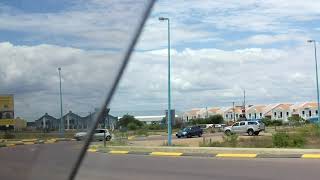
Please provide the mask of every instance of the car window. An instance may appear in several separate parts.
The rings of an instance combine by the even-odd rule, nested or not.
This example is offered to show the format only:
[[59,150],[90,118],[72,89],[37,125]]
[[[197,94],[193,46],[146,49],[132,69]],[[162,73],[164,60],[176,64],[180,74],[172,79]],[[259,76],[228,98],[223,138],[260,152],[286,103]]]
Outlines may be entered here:
[[257,125],[259,123],[255,122],[248,122],[248,125]]
[[244,126],[245,124],[245,122],[240,122],[240,126]]
[[239,122],[238,122],[233,125],[234,127],[239,126]]

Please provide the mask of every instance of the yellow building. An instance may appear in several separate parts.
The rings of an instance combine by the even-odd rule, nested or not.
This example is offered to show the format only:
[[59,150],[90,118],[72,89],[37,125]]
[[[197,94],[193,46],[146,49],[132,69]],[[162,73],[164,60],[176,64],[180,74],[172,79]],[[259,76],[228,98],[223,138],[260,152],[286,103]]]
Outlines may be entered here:
[[12,95],[0,95],[0,126],[13,126],[15,125],[14,114],[14,96]]

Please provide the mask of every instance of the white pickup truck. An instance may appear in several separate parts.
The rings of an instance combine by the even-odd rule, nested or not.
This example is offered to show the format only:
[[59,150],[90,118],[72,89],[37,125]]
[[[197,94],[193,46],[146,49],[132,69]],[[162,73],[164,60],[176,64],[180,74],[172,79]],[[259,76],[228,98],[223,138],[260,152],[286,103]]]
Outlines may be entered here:
[[224,128],[224,131],[226,135],[231,135],[229,134],[237,133],[241,134],[242,133],[248,133],[249,136],[258,135],[259,135],[260,132],[265,130],[265,125],[260,121],[239,121],[241,122],[237,122],[231,126],[228,126]]

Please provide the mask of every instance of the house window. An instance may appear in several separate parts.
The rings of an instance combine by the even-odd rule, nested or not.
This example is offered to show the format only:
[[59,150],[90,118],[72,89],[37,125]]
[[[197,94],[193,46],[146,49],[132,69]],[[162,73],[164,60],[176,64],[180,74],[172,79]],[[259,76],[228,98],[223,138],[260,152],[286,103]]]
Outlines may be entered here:
[[230,114],[232,120],[233,116],[231,113],[231,116]]
[[251,114],[250,112],[249,117],[251,120]]
[[314,111],[316,112],[316,115],[318,115],[318,110]]
[[286,115],[289,116],[289,112],[287,112]]
[[255,112],[254,116],[256,120],[257,118],[257,114]]
[[260,113],[260,117],[261,119],[263,115],[261,114],[263,113]]
[[304,116],[305,115],[305,111],[302,111],[302,115]]
[[312,111],[310,109],[309,111],[309,117],[313,116],[312,115]]
[[228,118],[228,114],[226,114],[226,118]]
[[240,117],[238,116],[240,115],[236,114],[236,118]]
[[276,111],[275,113],[274,111],[274,117],[278,116],[277,115]]
[[281,111],[280,113],[280,118],[284,117],[283,116],[283,113]]

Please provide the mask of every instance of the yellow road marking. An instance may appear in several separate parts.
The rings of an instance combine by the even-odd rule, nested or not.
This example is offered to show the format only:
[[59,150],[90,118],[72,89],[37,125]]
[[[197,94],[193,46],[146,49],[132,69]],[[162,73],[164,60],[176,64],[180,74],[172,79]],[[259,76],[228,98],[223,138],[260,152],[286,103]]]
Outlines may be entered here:
[[302,158],[320,158],[320,154],[304,154],[303,153]]
[[119,151],[113,150],[108,152],[111,154],[127,154],[130,152],[128,151]]
[[13,147],[17,145],[14,144],[6,144],[6,147]]
[[89,152],[97,152],[97,149],[90,149],[86,150]]
[[36,144],[34,142],[24,142],[24,145],[29,145]]
[[135,136],[128,136],[128,140],[131,140],[135,138]]
[[150,154],[150,155],[157,156],[180,156],[184,153],[176,152],[153,152],[151,153]]
[[245,158],[254,158],[258,155],[256,154],[217,154],[216,157],[230,157]]

